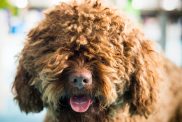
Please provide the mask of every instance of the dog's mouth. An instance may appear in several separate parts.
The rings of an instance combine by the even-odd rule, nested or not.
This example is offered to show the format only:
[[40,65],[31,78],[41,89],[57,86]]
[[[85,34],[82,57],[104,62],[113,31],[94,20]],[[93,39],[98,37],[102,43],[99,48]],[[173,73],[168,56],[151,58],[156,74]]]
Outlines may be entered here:
[[100,96],[95,96],[92,94],[93,95],[85,94],[75,94],[73,95],[67,95],[60,98],[59,102],[59,106],[56,110],[59,112],[61,112],[70,111],[70,110],[77,113],[82,113],[92,110],[90,111],[97,110],[95,111],[99,110],[98,111],[100,110],[100,106],[102,99],[102,97]]
[[93,102],[92,98],[88,97],[90,96],[82,95],[77,95],[70,97],[69,102],[69,103],[73,111],[81,113],[84,112],[86,112],[92,104]]

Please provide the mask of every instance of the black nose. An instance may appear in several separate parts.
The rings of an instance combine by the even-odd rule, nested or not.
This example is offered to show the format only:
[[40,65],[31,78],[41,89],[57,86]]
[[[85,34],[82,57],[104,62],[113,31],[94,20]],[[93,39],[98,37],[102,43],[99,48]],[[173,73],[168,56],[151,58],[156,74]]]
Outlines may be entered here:
[[74,73],[70,75],[69,80],[70,84],[74,87],[79,88],[77,89],[82,89],[82,88],[91,86],[92,84],[92,77],[90,72],[83,72],[79,73]]

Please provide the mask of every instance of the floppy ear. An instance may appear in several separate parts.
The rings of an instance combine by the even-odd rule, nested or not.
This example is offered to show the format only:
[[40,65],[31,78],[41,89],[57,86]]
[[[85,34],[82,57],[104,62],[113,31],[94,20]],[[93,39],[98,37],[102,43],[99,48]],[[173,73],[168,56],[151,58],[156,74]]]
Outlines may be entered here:
[[152,43],[148,40],[146,40],[143,36],[139,35],[134,35],[136,36],[131,38],[136,39],[137,42],[133,47],[135,51],[135,52],[132,59],[133,60],[133,64],[134,71],[131,76],[130,82],[131,102],[131,109],[130,107],[131,112],[133,112],[137,114],[143,115],[146,117],[153,111],[157,99],[158,85],[159,80],[158,73],[158,68],[159,68],[157,63],[159,59],[157,52],[155,52],[153,46],[152,48]]
[[18,103],[21,110],[27,113],[32,112],[40,112],[43,108],[43,103],[41,99],[39,91],[32,86],[29,84],[31,84],[30,82],[32,79],[32,77],[30,73],[26,71],[26,70],[23,65],[22,61],[20,60],[16,75],[15,80],[13,84],[13,90],[15,90],[15,99]]

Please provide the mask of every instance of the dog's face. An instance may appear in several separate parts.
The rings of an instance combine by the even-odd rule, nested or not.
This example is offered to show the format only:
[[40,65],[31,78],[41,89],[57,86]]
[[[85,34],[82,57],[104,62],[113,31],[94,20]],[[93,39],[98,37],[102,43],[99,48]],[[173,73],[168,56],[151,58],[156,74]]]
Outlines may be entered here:
[[97,3],[71,4],[72,5],[62,4],[57,6],[46,13],[45,19],[40,22],[38,26],[32,29],[28,35],[27,41],[21,55],[17,75],[15,79],[13,87],[15,88],[16,94],[15,98],[18,102],[21,109],[26,112],[39,112],[45,107],[46,107],[55,113],[66,111],[80,113],[97,111],[97,112],[112,108],[120,107],[125,104],[129,105],[131,111],[145,116],[151,112],[153,104],[156,100],[156,88],[157,76],[155,68],[155,53],[147,40],[143,36],[140,31],[127,25],[127,20],[119,16],[113,11],[108,8],[102,7],[100,3],[96,2]]

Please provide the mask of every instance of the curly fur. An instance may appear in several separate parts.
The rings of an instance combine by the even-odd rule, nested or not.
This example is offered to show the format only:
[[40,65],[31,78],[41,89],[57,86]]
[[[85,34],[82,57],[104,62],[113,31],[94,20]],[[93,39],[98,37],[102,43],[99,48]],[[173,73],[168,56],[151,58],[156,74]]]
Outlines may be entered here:
[[[155,51],[152,42],[146,38],[140,30],[133,25],[124,15],[120,15],[115,11],[109,8],[103,6],[97,1],[93,2],[87,1],[82,3],[75,2],[70,4],[62,3],[46,11],[44,19],[35,27],[29,33],[24,48],[21,53],[20,58],[19,65],[13,87],[16,91],[15,98],[19,105],[21,110],[27,113],[32,112],[39,112],[45,107],[48,111],[45,121],[50,122],[107,122],[151,122],[158,121],[163,122],[174,121],[181,121],[181,102],[182,98],[180,94],[182,87],[180,74],[182,70],[175,66],[162,56]],[[92,72],[93,82],[92,87],[87,88],[82,91],[70,87],[67,82],[70,73],[84,68]],[[95,98],[94,104],[84,113],[77,113],[72,111],[65,100],[72,95],[85,93]]]

